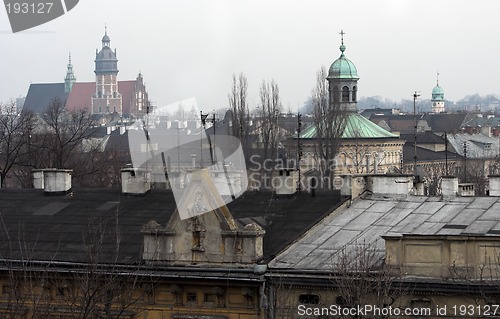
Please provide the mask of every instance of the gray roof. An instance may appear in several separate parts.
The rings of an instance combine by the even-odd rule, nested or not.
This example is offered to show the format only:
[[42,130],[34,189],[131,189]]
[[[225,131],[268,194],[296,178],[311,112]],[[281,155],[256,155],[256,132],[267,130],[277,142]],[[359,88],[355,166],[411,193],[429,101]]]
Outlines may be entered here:
[[450,134],[447,136],[449,142],[456,152],[462,156],[464,156],[463,142],[467,142],[467,158],[491,158],[495,157],[499,155],[499,138],[493,136],[489,137],[481,133],[467,134],[469,133],[462,133],[460,134]]
[[42,83],[40,84],[31,84],[28,91],[25,102],[23,106],[23,110],[33,111],[33,113],[40,114],[44,113],[50,104],[55,98],[59,98],[63,104],[65,104],[68,94],[69,93],[65,93],[65,83]]
[[[0,189],[0,258],[22,258],[41,261],[84,262],[88,260],[88,244],[102,233],[104,242],[99,247],[101,263],[114,256],[116,238],[120,239],[118,262],[128,264],[140,261],[142,249],[142,236],[139,229],[152,219],[165,226],[176,208],[172,192],[155,190],[145,196],[125,196],[116,190],[94,189],[75,189],[71,195],[45,196],[41,190],[29,189]],[[275,194],[271,192],[257,192],[249,191],[227,205],[238,225],[242,227],[254,221],[267,231],[264,237],[264,258],[268,260],[335,208],[340,202],[339,194],[331,192],[317,192],[314,198],[304,194],[298,197],[276,199]],[[23,251],[19,250],[22,245]]]
[[376,250],[373,264],[379,264],[385,257],[385,245],[382,236],[389,235],[393,236],[406,235],[463,235],[486,236],[500,236],[500,197],[458,197],[448,200],[443,200],[439,197],[424,197],[410,196],[404,200],[377,198],[358,198],[354,200],[351,206],[331,214],[312,228],[269,263],[270,268],[296,269],[326,271],[333,270],[342,250],[353,253],[363,244]]

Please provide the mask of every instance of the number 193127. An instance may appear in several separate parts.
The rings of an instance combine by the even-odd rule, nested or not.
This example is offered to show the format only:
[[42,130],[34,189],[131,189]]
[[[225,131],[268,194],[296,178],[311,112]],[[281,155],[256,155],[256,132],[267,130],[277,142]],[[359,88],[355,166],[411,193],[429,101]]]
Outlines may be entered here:
[[51,7],[52,9],[53,4],[52,2],[38,3],[12,2],[14,3],[7,3],[6,5],[7,13],[10,14],[12,13],[17,14],[45,14],[50,13]]

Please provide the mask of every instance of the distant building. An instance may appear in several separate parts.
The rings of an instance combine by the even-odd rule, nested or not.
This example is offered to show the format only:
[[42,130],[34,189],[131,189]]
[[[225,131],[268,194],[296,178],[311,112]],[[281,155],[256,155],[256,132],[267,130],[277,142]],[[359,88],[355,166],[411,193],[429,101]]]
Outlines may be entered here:
[[443,89],[439,86],[439,79],[437,79],[437,83],[435,87],[433,88],[432,92],[432,96],[431,100],[432,104],[432,112],[435,113],[440,113],[445,112],[444,97],[444,93]]
[[[358,113],[357,102],[358,82],[359,78],[355,64],[344,56],[346,48],[342,40],[340,48],[341,56],[331,64],[327,78],[329,87],[329,97],[330,103],[339,103],[342,110],[347,111],[346,125],[340,141],[339,150],[335,158],[336,162],[335,174],[384,173],[393,170],[401,165],[402,160],[404,140],[400,139],[398,135],[390,132]],[[311,125],[301,132],[300,141],[303,152],[301,167],[305,170],[317,169],[321,160],[317,154],[317,149],[319,140],[317,125]],[[296,135],[289,141],[290,145],[296,145],[298,136]]]
[[30,85],[23,109],[32,111],[38,114],[43,113],[53,100],[57,98],[65,104],[66,109],[72,110],[81,109],[87,110],[90,114],[103,115],[114,113],[120,116],[131,117],[138,117],[145,114],[150,103],[142,75],[140,72],[135,80],[117,81],[118,70],[116,52],[110,48],[110,39],[106,30],[102,40],[102,47],[100,51],[96,50],[95,69],[95,82],[76,82],[70,55],[64,83],[38,83]]

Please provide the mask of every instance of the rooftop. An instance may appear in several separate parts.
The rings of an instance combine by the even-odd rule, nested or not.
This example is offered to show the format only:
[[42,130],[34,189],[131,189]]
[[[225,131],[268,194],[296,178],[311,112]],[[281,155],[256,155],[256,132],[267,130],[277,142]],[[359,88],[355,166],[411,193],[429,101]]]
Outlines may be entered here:
[[313,270],[327,271],[333,268],[342,249],[348,252],[355,252],[360,245],[369,245],[375,249],[376,258],[373,263],[381,263],[385,256],[385,245],[382,236],[420,235],[425,236],[435,235],[442,236],[458,235],[465,236],[498,236],[500,232],[500,197],[457,197],[446,200],[436,197],[410,196],[405,199],[367,197],[354,199],[351,205],[328,216],[286,249],[268,264],[270,268]]
[[[116,239],[119,238],[118,262],[128,264],[140,261],[142,246],[141,226],[152,220],[164,225],[168,222],[176,207],[173,195],[170,191],[153,191],[145,196],[126,196],[115,190],[93,189],[77,189],[69,195],[57,196],[44,195],[41,190],[29,189],[0,189],[0,217],[2,238],[1,249],[2,257],[28,258],[34,260],[75,262],[88,260],[88,246],[95,243],[96,238],[103,234],[102,242],[97,242],[102,262],[114,256]],[[266,230],[264,241],[264,258],[271,258],[320,219],[333,210],[340,203],[340,197],[331,192],[318,192],[314,198],[304,194],[298,197],[276,199],[272,192],[247,192],[227,205],[237,223],[242,227],[254,221]],[[23,245],[23,251],[19,249],[19,243]]]

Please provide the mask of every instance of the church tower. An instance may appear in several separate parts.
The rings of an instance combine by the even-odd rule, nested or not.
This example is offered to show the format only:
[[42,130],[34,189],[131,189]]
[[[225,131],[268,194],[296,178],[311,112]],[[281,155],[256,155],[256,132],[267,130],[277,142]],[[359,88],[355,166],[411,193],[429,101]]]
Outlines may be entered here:
[[335,103],[339,103],[342,110],[357,112],[357,82],[359,79],[355,65],[351,61],[346,58],[344,53],[346,49],[343,40],[343,35],[345,34],[342,29],[341,33],[341,44],[340,49],[341,53],[340,57],[331,64],[327,78],[329,85],[329,99]]
[[431,100],[432,104],[432,112],[435,113],[441,113],[445,111],[444,102],[444,93],[443,89],[439,86],[439,73],[437,73],[437,85],[433,88],[432,92],[432,96]]
[[69,54],[69,61],[67,66],[67,70],[65,80],[65,93],[70,93],[73,85],[76,80],[76,77],[74,76],[73,67],[71,61],[71,54]]
[[106,114],[115,112],[121,115],[122,113],[122,97],[118,90],[118,84],[117,77],[118,71],[117,67],[116,48],[113,52],[110,47],[110,39],[107,33],[107,29],[105,29],[105,34],[102,39],[102,47],[99,53],[96,49],[95,67],[96,83],[96,90],[92,98],[92,114]]

